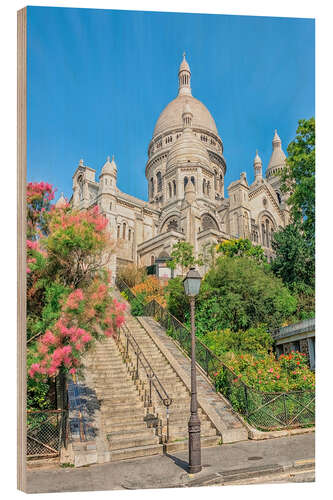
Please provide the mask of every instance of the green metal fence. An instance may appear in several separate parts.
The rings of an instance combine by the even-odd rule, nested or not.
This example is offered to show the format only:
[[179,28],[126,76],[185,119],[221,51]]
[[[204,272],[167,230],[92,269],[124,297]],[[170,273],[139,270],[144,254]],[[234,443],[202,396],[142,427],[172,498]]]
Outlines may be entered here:
[[[236,374],[225,365],[200,339],[196,339],[196,361],[213,382],[215,378],[214,374],[219,373],[220,391],[230,402],[235,410],[245,417],[248,422],[255,427],[262,430],[274,430],[315,425],[315,395],[314,391],[275,392],[269,393],[258,391],[248,386],[238,378]],[[164,327],[168,335],[172,337],[183,351],[189,356],[191,352],[191,333],[186,327],[157,302],[153,300],[147,304],[143,304],[144,315],[153,317],[160,325]],[[120,290],[125,292],[130,302],[138,299],[123,281],[118,280],[117,285]]]

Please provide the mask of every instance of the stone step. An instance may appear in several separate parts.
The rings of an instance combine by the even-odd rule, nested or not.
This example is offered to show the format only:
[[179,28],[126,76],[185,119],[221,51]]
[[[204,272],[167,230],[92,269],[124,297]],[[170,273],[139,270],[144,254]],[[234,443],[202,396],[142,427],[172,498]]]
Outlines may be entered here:
[[[188,428],[180,429],[175,429],[170,426],[169,437],[171,441],[174,441],[182,438],[184,439],[188,439]],[[205,428],[201,427],[201,437],[215,437],[217,436],[216,429],[212,428],[213,427],[207,428]]]
[[112,450],[111,455],[111,461],[115,461],[128,459],[146,456],[157,455],[163,455],[163,444],[154,444],[156,445],[140,446],[131,448],[115,450]]
[[[183,440],[181,439],[177,441],[170,442],[165,444],[164,448],[167,453],[170,453],[183,450],[188,449],[188,440],[187,438]],[[201,448],[216,446],[220,443],[221,438],[219,436],[215,435],[216,436],[201,437]]]
[[108,407],[109,408],[112,407],[112,411],[114,415],[123,414],[128,414],[130,415],[136,412],[142,411],[144,410],[144,406],[143,402],[138,399],[128,404],[128,402],[123,403],[118,403],[116,404],[111,402],[107,399],[102,399],[102,412],[103,410],[103,406],[106,411]]
[[147,424],[141,419],[141,421],[127,422],[122,421],[118,423],[112,423],[107,420],[108,421],[105,420],[104,426],[107,433],[118,432],[127,432],[131,430],[144,431],[147,429]]
[[138,399],[136,395],[132,395],[132,396],[128,394],[123,396],[118,396],[108,395],[104,393],[105,394],[103,394],[99,396],[102,400],[104,404],[111,405],[118,405],[118,406],[122,404],[132,404],[133,402],[133,405],[138,406],[137,399]]
[[106,426],[117,425],[122,424],[130,426],[132,425],[145,423],[145,414],[141,413],[122,415],[116,415],[111,411],[103,413],[103,417],[104,425]]
[[116,450],[150,445],[159,444],[159,440],[158,436],[152,435],[148,437],[131,437],[123,436],[118,438],[118,439],[107,436],[109,443],[109,447],[111,451]]

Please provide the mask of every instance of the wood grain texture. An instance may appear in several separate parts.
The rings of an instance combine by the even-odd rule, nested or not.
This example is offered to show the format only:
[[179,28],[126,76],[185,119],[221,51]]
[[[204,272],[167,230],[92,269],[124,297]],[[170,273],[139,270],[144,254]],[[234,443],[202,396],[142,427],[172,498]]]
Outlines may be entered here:
[[27,8],[23,8],[17,12],[17,228],[18,232],[17,243],[17,376],[17,468],[17,488],[26,492],[26,189],[27,167]]

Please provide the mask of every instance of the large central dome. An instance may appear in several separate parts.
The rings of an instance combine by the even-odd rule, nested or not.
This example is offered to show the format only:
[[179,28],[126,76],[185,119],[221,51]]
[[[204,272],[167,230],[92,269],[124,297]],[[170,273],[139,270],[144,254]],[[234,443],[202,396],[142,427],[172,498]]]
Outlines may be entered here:
[[193,116],[193,127],[202,129],[213,132],[214,134],[218,135],[218,133],[214,119],[204,104],[191,95],[186,95],[179,94],[174,100],[170,102],[162,112],[159,117],[156,124],[153,135],[154,137],[169,130],[178,128],[182,129],[183,125],[182,120],[182,113],[186,102],[190,105]]

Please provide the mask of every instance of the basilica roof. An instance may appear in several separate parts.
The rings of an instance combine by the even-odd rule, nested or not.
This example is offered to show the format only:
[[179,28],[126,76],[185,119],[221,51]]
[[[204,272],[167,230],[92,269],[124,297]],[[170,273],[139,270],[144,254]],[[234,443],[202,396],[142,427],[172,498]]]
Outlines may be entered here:
[[182,113],[186,102],[190,104],[193,115],[193,127],[213,132],[214,134],[218,135],[218,133],[214,119],[207,108],[202,102],[190,95],[178,95],[174,100],[170,102],[162,112],[159,117],[156,124],[153,135],[156,136],[168,130],[173,129],[182,128]]
[[214,134],[218,135],[218,133],[214,119],[204,104],[200,101],[192,96],[191,91],[191,75],[189,66],[184,53],[183,61],[181,62],[178,74],[179,82],[178,96],[166,106],[160,115],[155,126],[153,135],[154,137],[169,130],[182,128],[182,115],[186,102],[190,105],[193,115],[193,127],[213,132]]

